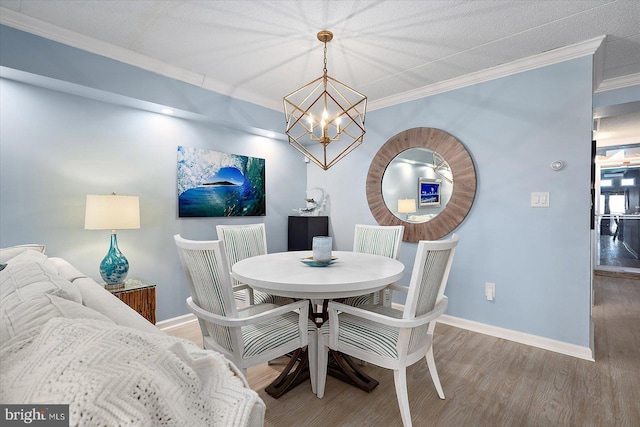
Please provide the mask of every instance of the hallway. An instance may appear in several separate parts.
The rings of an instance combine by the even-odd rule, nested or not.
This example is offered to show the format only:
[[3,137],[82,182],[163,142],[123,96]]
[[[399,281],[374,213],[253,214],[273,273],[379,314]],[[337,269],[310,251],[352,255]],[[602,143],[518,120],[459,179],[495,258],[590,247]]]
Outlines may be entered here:
[[604,266],[627,267],[640,269],[640,262],[625,246],[619,239],[613,240],[613,235],[600,235],[600,256],[599,265]]

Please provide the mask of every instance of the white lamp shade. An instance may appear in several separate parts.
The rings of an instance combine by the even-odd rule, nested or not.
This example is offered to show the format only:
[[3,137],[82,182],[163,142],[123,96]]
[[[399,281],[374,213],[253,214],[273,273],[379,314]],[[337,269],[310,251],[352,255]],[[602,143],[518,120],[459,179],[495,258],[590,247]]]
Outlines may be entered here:
[[416,212],[416,200],[414,199],[399,199],[398,202],[398,212],[401,213],[411,213]]
[[113,194],[114,195],[87,195],[86,201],[85,220],[85,229],[109,229],[113,230],[132,229],[140,229],[139,196],[121,196]]

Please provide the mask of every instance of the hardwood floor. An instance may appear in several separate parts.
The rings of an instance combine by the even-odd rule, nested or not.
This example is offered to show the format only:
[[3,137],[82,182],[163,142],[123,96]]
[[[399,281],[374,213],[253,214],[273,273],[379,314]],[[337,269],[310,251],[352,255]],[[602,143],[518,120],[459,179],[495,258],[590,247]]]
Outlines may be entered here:
[[[424,360],[415,364],[407,370],[408,393],[414,426],[523,426],[640,426],[640,280],[597,275],[595,279],[595,304],[593,308],[595,327],[595,363],[440,324],[436,328],[434,348],[435,358],[446,399],[440,401],[433,386]],[[325,397],[319,400],[311,391],[310,384],[303,384],[277,400],[266,394],[263,389],[278,373],[283,365],[273,364],[249,368],[248,380],[267,405],[265,426],[375,426],[394,427],[402,425],[396,398],[392,372],[372,365],[362,367],[368,374],[380,381],[380,385],[369,394],[328,376]],[[202,344],[199,329],[196,322],[167,332]]]
[[619,239],[613,239],[613,236],[609,235],[601,235],[599,242],[600,243],[599,254],[600,259],[599,264],[603,266],[610,266],[625,267],[640,268],[640,260],[629,250],[627,245]]

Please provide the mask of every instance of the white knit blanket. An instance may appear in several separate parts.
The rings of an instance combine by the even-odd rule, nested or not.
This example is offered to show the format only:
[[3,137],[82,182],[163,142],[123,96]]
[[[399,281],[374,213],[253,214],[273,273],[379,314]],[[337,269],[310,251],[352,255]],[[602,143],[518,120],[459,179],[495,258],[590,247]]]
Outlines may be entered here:
[[228,360],[218,353],[202,350],[193,343],[170,336],[158,336],[96,320],[53,318],[43,326],[31,329],[3,344],[0,353],[0,401],[4,403],[46,404],[70,404],[70,425],[195,426],[238,426],[261,425],[264,418],[265,405]]

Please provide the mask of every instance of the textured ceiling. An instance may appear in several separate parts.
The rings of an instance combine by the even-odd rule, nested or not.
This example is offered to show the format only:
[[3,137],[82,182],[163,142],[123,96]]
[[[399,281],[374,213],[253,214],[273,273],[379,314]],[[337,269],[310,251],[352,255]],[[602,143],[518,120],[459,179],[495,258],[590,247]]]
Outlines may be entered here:
[[305,0],[235,1],[65,0],[0,0],[0,18],[7,26],[26,17],[30,27],[40,27],[39,33],[121,60],[131,54],[138,64],[149,58],[148,66],[161,74],[164,66],[182,72],[188,82],[274,109],[282,109],[282,96],[322,75],[322,44],[315,38],[318,30],[329,29],[336,35],[328,47],[328,70],[330,75],[367,95],[370,103],[555,49],[606,35],[603,80],[618,80],[631,77],[636,84],[640,81],[640,0],[468,1],[401,1],[311,1]]

